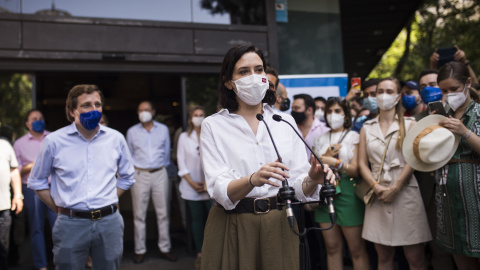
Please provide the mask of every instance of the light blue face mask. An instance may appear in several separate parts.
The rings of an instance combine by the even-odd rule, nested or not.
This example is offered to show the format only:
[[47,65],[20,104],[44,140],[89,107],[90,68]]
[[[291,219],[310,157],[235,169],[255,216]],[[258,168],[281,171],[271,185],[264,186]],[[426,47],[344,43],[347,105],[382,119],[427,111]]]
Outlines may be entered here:
[[363,106],[369,110],[372,113],[376,114],[378,111],[378,107],[376,97],[369,97],[363,100]]

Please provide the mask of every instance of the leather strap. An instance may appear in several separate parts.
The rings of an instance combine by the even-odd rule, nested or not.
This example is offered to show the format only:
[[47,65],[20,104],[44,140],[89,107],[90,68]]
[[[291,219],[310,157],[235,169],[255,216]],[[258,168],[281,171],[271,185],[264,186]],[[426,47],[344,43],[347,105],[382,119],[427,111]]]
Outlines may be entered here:
[[394,133],[392,134],[391,134],[384,151],[380,167],[379,174],[378,173],[377,183],[380,182],[381,175],[383,170],[383,167],[384,163],[387,150],[389,145]]
[[[224,210],[228,214],[234,214],[232,213],[240,214],[244,213],[265,214],[271,210],[278,209],[277,204],[277,197],[269,197],[267,198],[247,198],[241,199],[235,208],[231,210]],[[222,205],[215,201],[214,204],[222,208],[224,207]]]
[[135,168],[136,170],[146,172],[152,173],[155,172],[162,170],[164,167],[163,165],[162,167],[154,169],[144,169],[136,167]]
[[474,160],[458,159],[452,159],[448,161],[447,164],[451,164],[464,163],[476,164],[480,164],[480,160]]
[[71,209],[60,207],[58,207],[58,213],[72,217],[83,218],[85,219],[98,220],[104,217],[112,214],[116,212],[117,208],[117,204],[113,204],[115,205],[110,205],[105,207],[90,211],[78,211]]
[[438,125],[434,125],[426,128],[421,132],[417,135],[413,142],[413,152],[415,156],[418,160],[421,160],[419,153],[419,144],[422,138],[429,134],[435,130],[442,127]]

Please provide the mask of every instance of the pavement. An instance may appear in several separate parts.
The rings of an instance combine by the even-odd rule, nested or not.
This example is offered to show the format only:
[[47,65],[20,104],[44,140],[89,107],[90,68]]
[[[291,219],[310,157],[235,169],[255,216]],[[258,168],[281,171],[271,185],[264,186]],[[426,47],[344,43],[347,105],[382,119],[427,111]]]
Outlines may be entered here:
[[[148,249],[144,262],[140,264],[135,264],[132,259],[134,254],[133,242],[124,242],[124,252],[122,262],[120,266],[120,270],[151,270],[155,269],[170,270],[194,270],[194,262],[196,255],[194,251],[190,250],[185,240],[186,236],[185,232],[171,234],[172,249],[171,251],[176,255],[178,259],[176,262],[172,262],[159,258],[159,251],[155,241],[147,241],[147,248]],[[19,258],[17,264],[9,267],[10,270],[34,270],[30,242],[28,239],[23,245],[19,247]],[[49,266],[48,270],[54,270],[54,266]]]

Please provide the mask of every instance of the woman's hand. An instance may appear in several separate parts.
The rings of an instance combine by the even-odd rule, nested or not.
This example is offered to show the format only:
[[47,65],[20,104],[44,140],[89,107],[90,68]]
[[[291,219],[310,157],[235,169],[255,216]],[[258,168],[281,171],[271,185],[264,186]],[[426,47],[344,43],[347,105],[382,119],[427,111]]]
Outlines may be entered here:
[[342,147],[341,144],[331,144],[327,149],[327,150],[324,155],[332,157],[338,155],[341,147]]
[[324,167],[322,171],[322,166],[319,164],[317,164],[317,161],[313,155],[311,157],[311,167],[308,173],[309,177],[315,182],[318,184],[324,184],[324,174],[326,174],[326,178],[329,183],[333,185],[337,184],[336,183],[335,175],[330,168],[328,164],[324,164]]
[[438,62],[440,57],[438,53],[437,52],[438,49],[436,48],[430,58],[430,69],[437,69]]
[[336,163],[337,159],[333,157],[327,156],[321,156],[320,159],[323,163],[329,165],[331,167],[333,167]]
[[461,137],[465,137],[467,134],[469,130],[469,129],[464,126],[461,120],[452,117],[452,116],[448,116],[450,117],[446,120],[442,121],[439,122],[439,125],[447,129],[456,135]]
[[251,176],[251,183],[255,186],[262,186],[265,184],[271,185],[277,187],[281,186],[276,183],[269,180],[269,178],[274,178],[281,181],[283,181],[291,176],[286,172],[290,169],[282,163],[280,163],[277,158],[276,162],[268,163],[263,166],[256,172]]
[[382,192],[379,194],[377,194],[377,196],[378,200],[385,203],[392,203],[397,194],[398,190],[395,186],[392,186],[387,188],[386,187],[382,187],[384,188]]

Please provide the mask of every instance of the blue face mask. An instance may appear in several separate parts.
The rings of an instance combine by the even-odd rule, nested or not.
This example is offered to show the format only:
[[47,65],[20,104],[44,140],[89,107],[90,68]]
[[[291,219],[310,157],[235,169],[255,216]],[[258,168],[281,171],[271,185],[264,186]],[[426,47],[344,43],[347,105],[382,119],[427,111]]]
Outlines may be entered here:
[[421,97],[424,103],[427,104],[432,102],[439,101],[442,99],[442,94],[440,88],[427,86],[421,91]]
[[358,117],[355,122],[356,123],[361,122],[365,122],[366,119],[367,121],[367,116],[363,115],[359,117]]
[[102,113],[96,110],[95,110],[88,112],[80,114],[79,113],[80,119],[80,121],[83,127],[88,130],[92,130],[96,128],[97,127],[102,116]]
[[376,97],[369,97],[363,100],[363,106],[369,110],[372,113],[376,114],[378,110],[378,107]]
[[40,133],[44,131],[45,127],[45,122],[42,120],[38,120],[33,122],[32,121],[31,127],[32,125],[32,130],[35,132]]
[[408,111],[413,109],[420,103],[420,99],[418,102],[415,100],[417,96],[413,95],[403,95],[402,98],[402,104],[404,108]]

